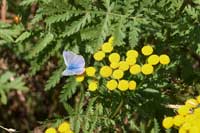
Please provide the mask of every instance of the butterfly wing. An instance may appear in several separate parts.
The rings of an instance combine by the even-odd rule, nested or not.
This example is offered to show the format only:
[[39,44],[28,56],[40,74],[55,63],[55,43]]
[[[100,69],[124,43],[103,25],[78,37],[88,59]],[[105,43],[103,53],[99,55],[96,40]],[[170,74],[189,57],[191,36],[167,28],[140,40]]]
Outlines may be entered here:
[[64,61],[67,66],[70,64],[71,64],[77,65],[77,67],[83,67],[84,69],[85,65],[85,61],[83,57],[84,56],[78,55],[70,51],[64,51],[63,53]]
[[84,72],[84,68],[78,68],[80,69],[75,69],[71,70],[67,69],[64,71],[63,71],[62,75],[65,76],[78,75],[82,74]]
[[[64,51],[63,53],[64,61],[67,66],[67,68],[63,73],[64,76],[74,75],[78,75],[83,73],[84,72],[85,62],[84,58],[80,55],[76,55],[75,53],[68,51]],[[75,66],[75,68],[73,68],[73,69],[68,66]]]

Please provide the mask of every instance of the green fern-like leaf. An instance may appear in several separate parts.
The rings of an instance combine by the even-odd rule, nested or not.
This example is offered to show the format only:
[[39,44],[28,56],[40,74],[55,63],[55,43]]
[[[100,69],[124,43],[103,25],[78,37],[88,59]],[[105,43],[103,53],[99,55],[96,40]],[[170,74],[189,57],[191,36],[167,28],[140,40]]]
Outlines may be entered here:
[[75,77],[72,77],[68,78],[68,79],[66,83],[67,84],[63,86],[60,96],[60,100],[61,102],[65,102],[70,98],[71,98],[74,93],[75,95],[75,93],[77,89],[77,83],[75,79],[73,78]]
[[52,41],[54,37],[53,34],[49,33],[47,33],[43,39],[33,48],[32,52],[29,52],[31,53],[27,56],[30,58],[33,58],[34,57],[40,52]]

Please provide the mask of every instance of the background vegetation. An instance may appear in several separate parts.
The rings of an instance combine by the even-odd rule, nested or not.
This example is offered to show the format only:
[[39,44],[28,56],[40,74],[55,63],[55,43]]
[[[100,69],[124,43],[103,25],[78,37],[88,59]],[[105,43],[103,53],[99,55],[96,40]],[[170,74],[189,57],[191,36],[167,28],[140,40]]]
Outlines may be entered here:
[[[187,98],[196,96],[200,94],[200,16],[200,0],[91,0],[7,0],[6,9],[5,13],[2,5],[0,26],[0,115],[0,125],[13,128],[22,132],[43,132],[46,127],[58,125],[63,119],[69,120],[72,125],[74,132],[148,132],[156,133],[165,131],[160,124],[165,115],[171,115],[175,113],[174,109],[165,108],[169,104],[182,104]],[[164,53],[169,55],[171,60],[169,65],[158,70],[154,75],[143,78],[141,78],[142,84],[135,92],[127,92],[123,94],[106,92],[102,93],[98,91],[94,93],[87,91],[87,86],[74,82],[74,77],[62,77],[61,73],[65,68],[62,55],[63,50],[69,50],[85,56],[86,66],[93,65],[93,53],[111,36],[115,37],[114,46],[123,53],[130,49],[140,50],[144,45],[149,44],[153,45],[156,53],[160,54]],[[114,114],[122,99],[124,99],[123,104],[114,116],[109,114]],[[6,1],[1,0],[1,5]],[[6,19],[2,16],[6,13]],[[172,130],[167,132],[176,132]]]

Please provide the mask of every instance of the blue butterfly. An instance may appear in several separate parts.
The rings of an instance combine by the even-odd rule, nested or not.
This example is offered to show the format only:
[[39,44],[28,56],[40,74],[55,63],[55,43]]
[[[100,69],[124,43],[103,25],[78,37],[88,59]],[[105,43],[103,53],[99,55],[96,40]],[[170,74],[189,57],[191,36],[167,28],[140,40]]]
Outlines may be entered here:
[[62,74],[63,76],[78,75],[82,74],[85,70],[85,61],[83,57],[84,56],[78,55],[70,51],[63,51],[63,55],[64,61],[67,67],[66,66],[66,70],[64,70]]

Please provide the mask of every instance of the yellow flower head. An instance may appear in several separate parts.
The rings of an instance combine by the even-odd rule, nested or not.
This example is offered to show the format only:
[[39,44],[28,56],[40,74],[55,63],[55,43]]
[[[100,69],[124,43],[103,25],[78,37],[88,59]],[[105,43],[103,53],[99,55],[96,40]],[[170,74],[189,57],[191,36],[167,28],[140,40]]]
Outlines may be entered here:
[[118,84],[118,88],[119,90],[124,91],[128,90],[129,84],[127,80],[120,80]]
[[117,53],[113,53],[111,54],[110,54],[108,58],[110,59],[108,60],[112,63],[115,62],[119,62],[120,60],[120,55]]
[[103,51],[100,51],[96,52],[93,56],[96,61],[100,61],[103,60],[104,56],[105,58],[105,53]]
[[102,46],[102,51],[106,53],[110,53],[113,49],[113,47],[111,43],[106,42],[106,44],[105,42]]
[[135,75],[141,72],[141,68],[140,65],[136,64],[130,67],[130,73],[134,75]]
[[85,70],[87,75],[91,77],[94,77],[95,75],[96,70],[95,67],[87,67],[86,70]]
[[45,133],[57,133],[56,129],[51,127],[47,129],[46,129]]
[[116,70],[114,70],[112,76],[114,79],[121,79],[123,77],[124,73],[122,70],[118,69]]
[[128,57],[131,56],[129,57],[133,57],[137,58],[138,56],[138,52],[135,50],[130,50],[126,52],[126,56]]
[[119,63],[117,62],[112,62],[110,65],[111,68],[115,69],[119,67]]
[[148,75],[153,73],[154,69],[152,65],[148,64],[144,64],[141,69],[143,74]]
[[136,62],[136,58],[134,57],[129,56],[126,58],[126,62],[130,65],[134,65]]
[[124,61],[120,61],[119,64],[119,68],[120,70],[125,71],[129,69],[129,64],[128,63]]
[[114,38],[115,37],[111,36],[108,41],[108,43],[113,44]]
[[159,59],[161,64],[165,65],[170,63],[170,59],[168,55],[162,54],[164,55],[160,55]]
[[171,128],[173,125],[173,118],[171,117],[168,117],[164,118],[164,119],[162,123],[163,127],[167,129]]
[[101,76],[106,78],[107,77],[111,76],[112,72],[112,69],[108,66],[103,66],[102,68],[101,66],[100,73]]
[[153,53],[153,49],[152,46],[148,45],[144,46],[142,49],[142,53],[146,56],[147,56]]
[[198,105],[198,101],[195,99],[188,99],[185,103],[185,105],[190,107],[193,108],[197,107]]
[[90,82],[88,88],[89,91],[96,91],[98,86],[98,85],[97,81],[94,80]]
[[111,80],[107,82],[106,86],[110,91],[111,89],[111,91],[116,89],[118,84],[116,80]]
[[200,116],[200,108],[196,108],[195,110],[194,108],[194,114]]
[[68,130],[72,130],[70,128],[70,124],[69,123],[65,121],[66,122],[61,123],[58,128],[58,131],[62,133],[65,132],[70,131]]
[[174,125],[179,127],[180,126],[185,122],[185,117],[181,115],[176,115],[173,120]]
[[189,113],[190,111],[190,107],[188,106],[184,106],[186,105],[182,106],[179,108],[178,108],[177,112],[179,113],[177,114],[184,115],[185,115]]
[[149,56],[147,62],[149,63],[147,64],[156,65],[159,63],[159,56],[154,54],[154,55]]
[[198,102],[199,104],[200,102],[200,96],[197,96],[196,99]]
[[78,82],[82,82],[83,81],[85,77],[84,78],[84,74],[80,74],[82,75],[77,75],[76,78],[77,83]]
[[134,80],[130,80],[132,81],[129,81],[129,88],[128,86],[129,90],[135,90],[136,88],[136,82]]

